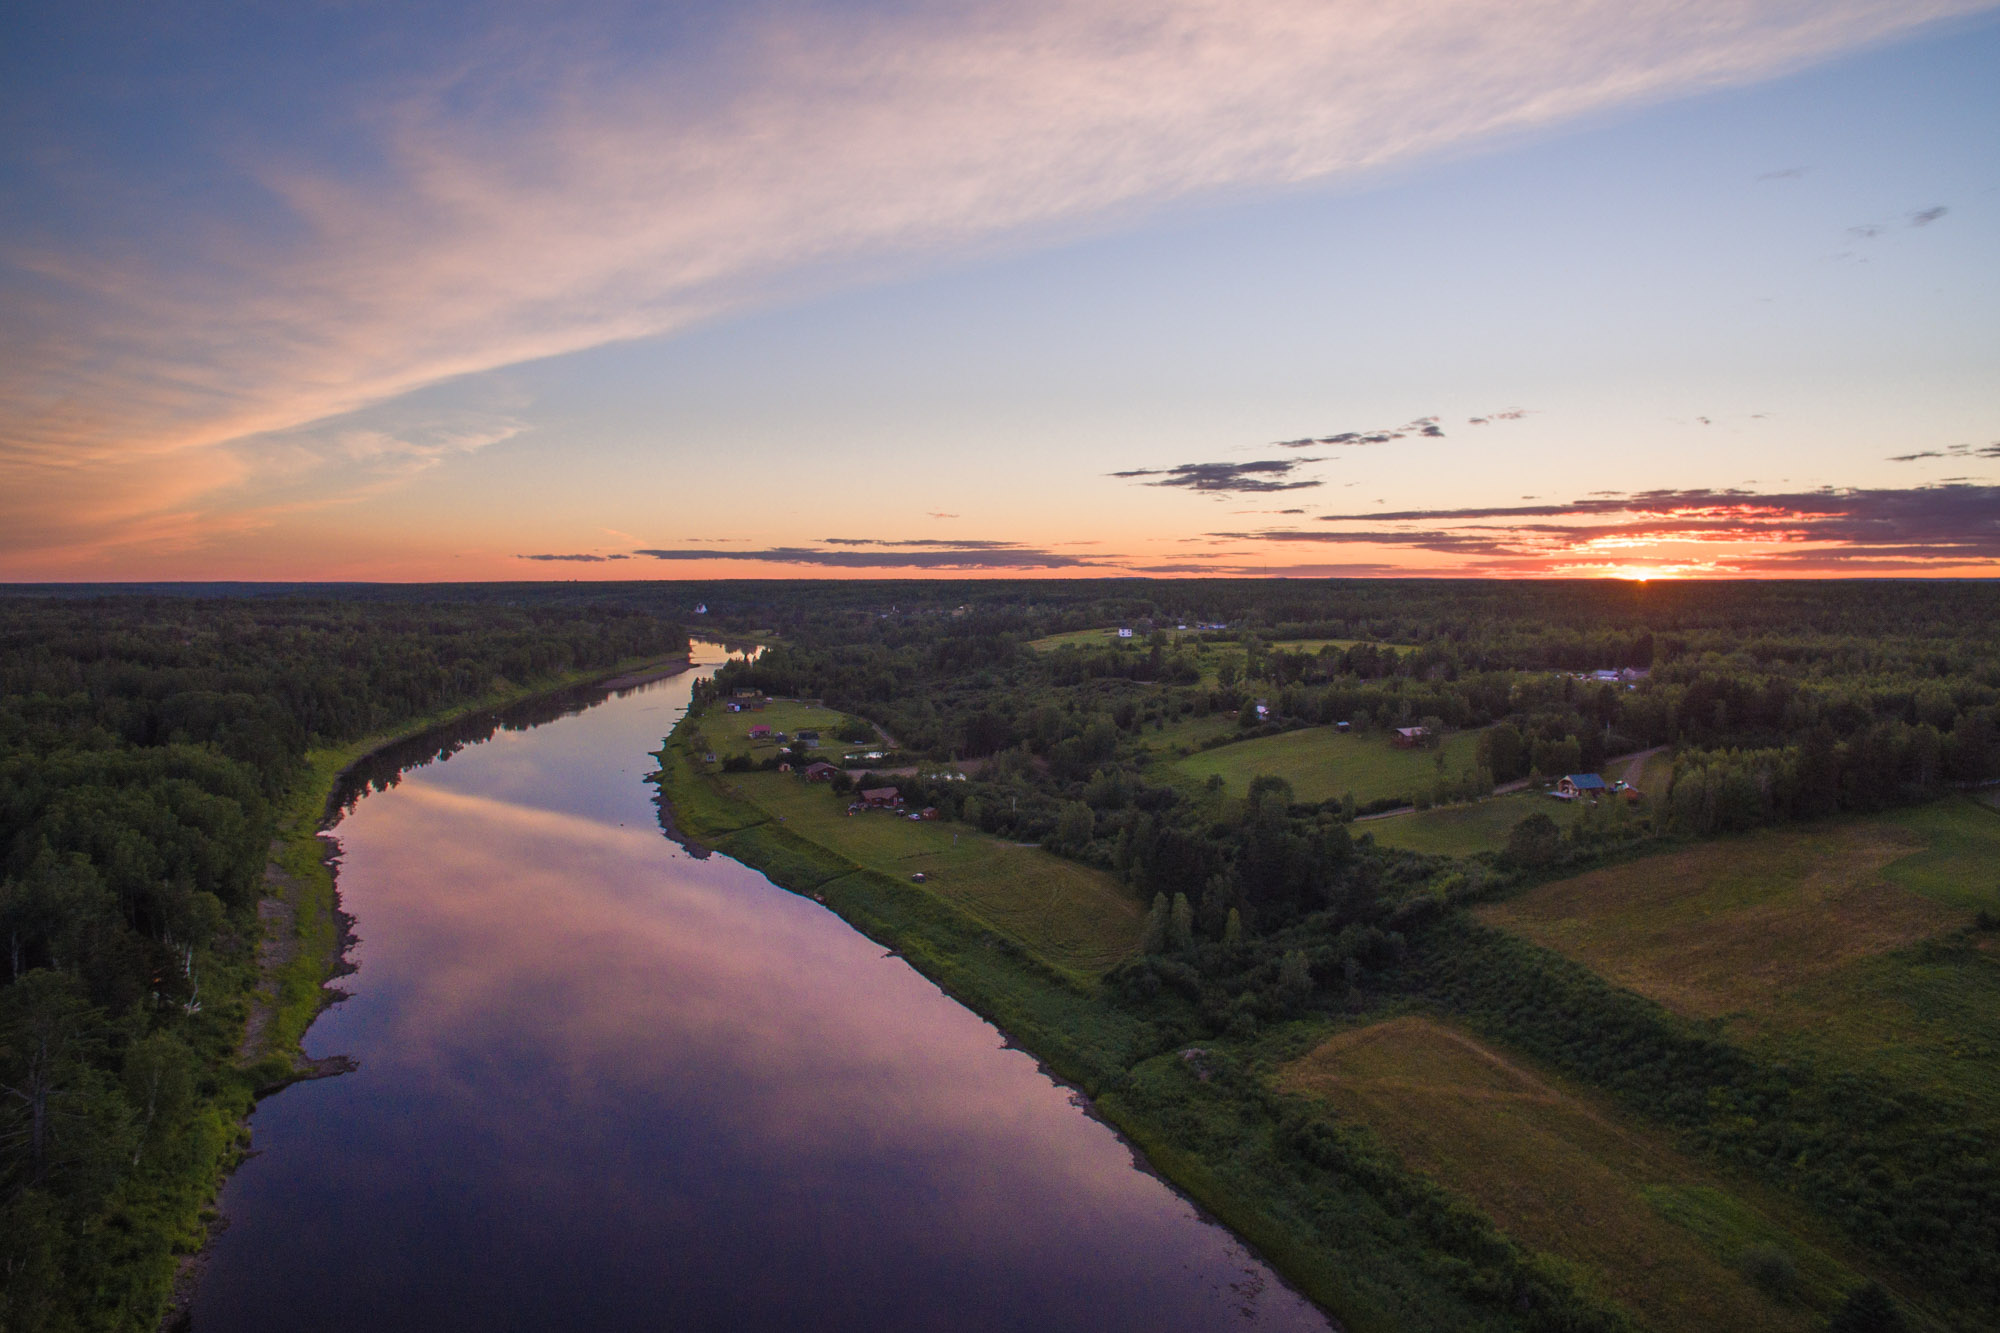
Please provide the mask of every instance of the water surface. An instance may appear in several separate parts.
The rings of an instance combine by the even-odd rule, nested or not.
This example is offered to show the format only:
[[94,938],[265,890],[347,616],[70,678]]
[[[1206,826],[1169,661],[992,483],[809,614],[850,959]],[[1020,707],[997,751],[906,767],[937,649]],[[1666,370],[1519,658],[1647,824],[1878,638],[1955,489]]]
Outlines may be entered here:
[[[256,1154],[225,1189],[227,1219],[194,1309],[195,1331],[645,1328],[754,1330],[1327,1328],[1325,1320],[1231,1237],[1141,1168],[1118,1138],[989,1025],[829,912],[721,856],[695,860],[660,833],[647,754],[684,708],[692,675],[681,675],[585,707],[585,695],[538,706],[482,741],[491,723],[405,747],[395,761],[431,760],[356,797],[339,825],[342,902],[358,923],[352,995],[313,1026],[309,1052],[355,1056],[356,1073],[285,1090],[254,1115]],[[722,659],[716,645],[697,645],[697,663]]]

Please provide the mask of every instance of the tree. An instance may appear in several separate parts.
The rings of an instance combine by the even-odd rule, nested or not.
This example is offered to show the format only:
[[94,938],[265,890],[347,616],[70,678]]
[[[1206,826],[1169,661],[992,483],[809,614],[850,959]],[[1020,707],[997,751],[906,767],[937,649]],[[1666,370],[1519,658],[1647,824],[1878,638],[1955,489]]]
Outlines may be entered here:
[[1537,812],[1519,821],[1510,833],[1505,856],[1510,861],[1521,866],[1532,867],[1544,865],[1554,857],[1561,845],[1561,829],[1547,813]]
[[1095,816],[1090,806],[1078,800],[1064,803],[1058,816],[1053,848],[1060,852],[1073,854],[1087,849],[1095,834]]
[[1519,729],[1510,723],[1500,723],[1479,732],[1476,744],[1476,762],[1482,768],[1490,770],[1496,783],[1511,781],[1527,775],[1527,748]]
[[1147,918],[1142,937],[1142,951],[1148,954],[1158,954],[1166,952],[1168,945],[1169,917],[1169,905],[1165,894],[1156,894]]
[[1879,1282],[1872,1280],[1852,1291],[1827,1324],[1828,1333],[1900,1333],[1907,1327],[1891,1295]]
[[1168,924],[1168,946],[1171,951],[1179,952],[1190,948],[1193,943],[1193,910],[1186,893],[1176,893],[1173,897]]

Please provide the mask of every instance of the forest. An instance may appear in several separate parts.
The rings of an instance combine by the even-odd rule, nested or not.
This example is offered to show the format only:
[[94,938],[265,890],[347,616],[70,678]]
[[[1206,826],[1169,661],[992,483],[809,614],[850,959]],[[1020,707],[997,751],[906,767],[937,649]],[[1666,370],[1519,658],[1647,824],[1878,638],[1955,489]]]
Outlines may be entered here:
[[638,610],[492,602],[294,595],[213,597],[132,595],[0,598],[0,1097],[0,1326],[12,1330],[150,1327],[157,1322],[178,1250],[197,1245],[218,1174],[241,1146],[240,1121],[260,1087],[258,1072],[237,1066],[260,923],[255,913],[280,805],[304,782],[307,751],[354,741],[521,688],[685,652],[686,635],[670,620]]

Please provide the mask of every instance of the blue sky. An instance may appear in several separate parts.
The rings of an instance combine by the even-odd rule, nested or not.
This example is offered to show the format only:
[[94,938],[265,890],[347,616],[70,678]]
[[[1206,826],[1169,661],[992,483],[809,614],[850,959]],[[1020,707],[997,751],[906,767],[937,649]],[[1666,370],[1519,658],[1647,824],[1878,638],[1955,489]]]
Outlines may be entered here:
[[10,47],[0,232],[0,346],[0,578],[605,577],[813,573],[1977,573],[2000,557],[2000,22],[1985,6],[1420,4],[1371,28],[1366,7],[1188,4],[1157,6],[888,6],[464,11],[415,26],[389,6],[327,6],[189,21],[129,16],[43,31]]

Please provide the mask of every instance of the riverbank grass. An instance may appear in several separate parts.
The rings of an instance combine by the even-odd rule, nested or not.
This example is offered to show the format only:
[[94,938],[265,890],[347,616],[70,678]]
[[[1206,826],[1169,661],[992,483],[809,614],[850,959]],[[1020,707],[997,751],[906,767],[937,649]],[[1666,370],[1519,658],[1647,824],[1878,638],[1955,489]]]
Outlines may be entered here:
[[848,798],[789,774],[760,772],[732,775],[720,781],[796,835],[826,847],[857,865],[905,881],[922,873],[924,889],[952,903],[1059,967],[1090,976],[1099,975],[1136,951],[1143,930],[1145,910],[1137,897],[1110,875],[1033,848],[1002,842],[962,823],[915,820],[880,810],[848,815]]

